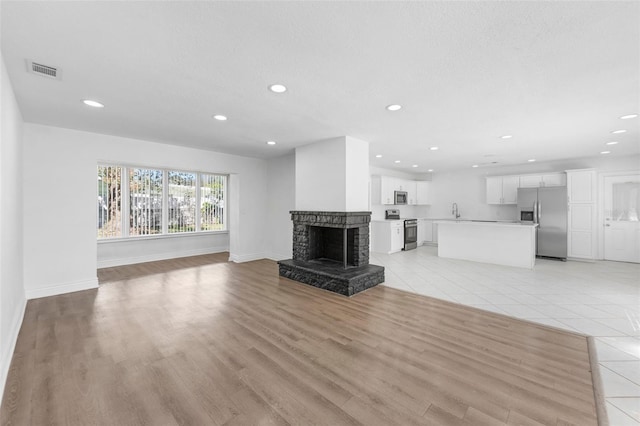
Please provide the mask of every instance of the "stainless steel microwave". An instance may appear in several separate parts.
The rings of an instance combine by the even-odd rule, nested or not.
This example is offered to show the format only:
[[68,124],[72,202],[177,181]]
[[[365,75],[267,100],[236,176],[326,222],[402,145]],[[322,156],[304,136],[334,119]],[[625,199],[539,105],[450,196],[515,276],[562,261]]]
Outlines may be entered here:
[[394,191],[394,204],[397,205],[406,205],[407,203],[408,196],[406,191]]

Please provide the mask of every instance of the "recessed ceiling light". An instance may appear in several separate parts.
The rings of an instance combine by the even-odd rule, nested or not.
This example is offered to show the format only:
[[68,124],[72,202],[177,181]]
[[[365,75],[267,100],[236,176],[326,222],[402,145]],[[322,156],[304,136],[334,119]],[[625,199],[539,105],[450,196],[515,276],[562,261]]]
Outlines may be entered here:
[[402,162],[399,160],[395,160],[394,163],[397,163],[395,164]]
[[513,135],[505,135],[501,136],[501,139],[509,139],[513,137]]
[[472,165],[472,168],[477,168],[480,166],[476,165]]
[[374,157],[378,158],[382,158],[382,155],[380,154],[378,154]]
[[534,162],[537,160],[535,159],[529,159],[526,161],[530,162]]
[[613,134],[619,134],[624,133],[628,130],[620,129],[622,130],[617,130],[610,132]]
[[638,117],[638,114],[628,114],[630,115],[625,115],[618,118],[622,119],[629,119]]
[[610,154],[611,151],[601,151],[600,154]]
[[93,100],[85,99],[86,100],[82,100],[82,101],[85,105],[97,108],[102,108],[105,106],[101,103]]
[[276,142],[274,141],[267,141],[266,144],[269,145],[276,145]]
[[433,151],[435,151],[439,149],[439,147],[435,146],[428,148]]
[[417,168],[418,166],[419,165],[415,164],[411,166],[414,168]]
[[213,118],[219,121],[226,121],[227,119],[227,117],[223,115],[217,114],[218,115],[213,115]]
[[401,105],[397,104],[392,104],[387,106],[386,105],[386,109],[390,111],[397,111],[401,109],[402,107]]
[[287,91],[287,87],[281,84],[273,84],[268,87],[270,91],[271,91],[275,93],[283,93]]
[[428,172],[434,172],[434,170],[432,169],[428,169]]
[[607,142],[606,145],[615,145],[619,143],[620,142],[614,141],[609,141],[611,142]]

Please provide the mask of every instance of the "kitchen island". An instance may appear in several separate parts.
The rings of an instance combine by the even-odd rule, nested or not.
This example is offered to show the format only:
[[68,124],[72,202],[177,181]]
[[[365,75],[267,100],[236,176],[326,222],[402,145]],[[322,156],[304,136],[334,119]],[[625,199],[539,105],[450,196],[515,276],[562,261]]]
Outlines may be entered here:
[[459,259],[510,266],[520,267],[532,269],[535,265],[536,243],[536,230],[537,224],[512,222],[462,221],[464,220],[454,221],[435,221],[438,225],[438,257]]

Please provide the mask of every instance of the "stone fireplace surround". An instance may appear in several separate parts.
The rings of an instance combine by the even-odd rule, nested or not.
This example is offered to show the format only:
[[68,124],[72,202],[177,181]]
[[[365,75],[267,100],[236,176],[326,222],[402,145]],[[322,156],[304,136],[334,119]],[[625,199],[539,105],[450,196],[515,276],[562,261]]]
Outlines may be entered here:
[[350,296],[380,283],[384,281],[384,267],[369,264],[369,227],[371,212],[290,211],[293,224],[293,259],[278,262],[280,276],[288,278],[344,295]]

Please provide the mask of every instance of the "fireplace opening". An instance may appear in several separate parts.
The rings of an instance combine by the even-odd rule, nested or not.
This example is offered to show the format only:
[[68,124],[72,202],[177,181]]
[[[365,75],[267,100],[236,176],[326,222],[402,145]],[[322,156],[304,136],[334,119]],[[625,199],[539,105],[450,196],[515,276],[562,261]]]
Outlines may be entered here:
[[350,229],[309,226],[309,260],[330,261],[339,262],[344,268],[356,266],[354,250],[356,246],[355,241],[356,229],[352,228]]

